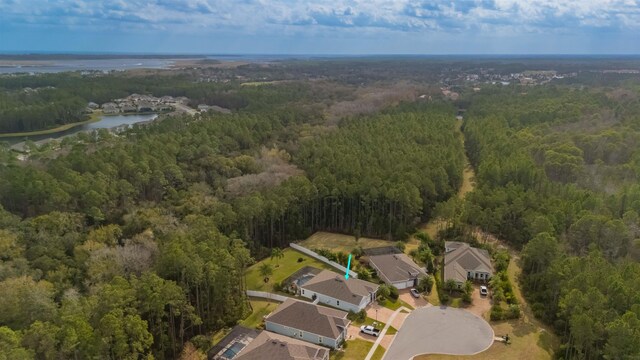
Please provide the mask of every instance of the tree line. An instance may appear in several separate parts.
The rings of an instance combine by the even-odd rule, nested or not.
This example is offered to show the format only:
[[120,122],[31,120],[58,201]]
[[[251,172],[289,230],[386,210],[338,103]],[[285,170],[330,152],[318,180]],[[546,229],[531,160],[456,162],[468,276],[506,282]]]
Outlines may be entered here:
[[[557,330],[563,343],[556,357],[566,359],[613,359],[634,358],[640,355],[640,269],[638,251],[640,200],[638,189],[640,145],[636,140],[640,129],[637,114],[627,109],[637,108],[637,98],[616,99],[600,89],[579,90],[546,86],[537,88],[493,89],[473,96],[464,124],[466,151],[477,172],[478,189],[468,195],[463,210],[464,221],[496,235],[522,250],[522,285],[534,313]],[[624,170],[625,177],[610,176]]]

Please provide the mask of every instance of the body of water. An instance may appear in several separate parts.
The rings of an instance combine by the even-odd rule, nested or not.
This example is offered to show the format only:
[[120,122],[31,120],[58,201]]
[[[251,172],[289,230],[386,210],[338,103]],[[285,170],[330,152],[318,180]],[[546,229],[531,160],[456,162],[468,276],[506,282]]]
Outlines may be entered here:
[[6,141],[13,145],[23,142],[28,139],[37,142],[45,142],[52,139],[58,139],[84,131],[88,131],[105,128],[108,129],[118,127],[124,125],[132,125],[136,123],[145,122],[153,120],[159,115],[156,114],[135,114],[131,115],[124,115],[102,116],[99,121],[81,125],[70,129],[52,134],[34,135],[35,136],[20,137],[0,138],[0,141]]
[[128,59],[108,59],[54,60],[18,61],[17,60],[13,64],[11,60],[2,61],[0,68],[0,74],[21,73],[53,73],[73,71],[98,71],[127,70],[141,68],[161,69],[169,67],[175,63],[175,60],[169,59]]

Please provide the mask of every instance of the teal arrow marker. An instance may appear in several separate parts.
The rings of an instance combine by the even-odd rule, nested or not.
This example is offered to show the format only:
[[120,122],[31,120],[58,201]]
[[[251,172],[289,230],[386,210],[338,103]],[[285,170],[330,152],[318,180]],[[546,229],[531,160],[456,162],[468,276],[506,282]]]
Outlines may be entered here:
[[346,271],[345,278],[348,279],[349,277],[350,265],[352,254],[349,254],[348,263]]

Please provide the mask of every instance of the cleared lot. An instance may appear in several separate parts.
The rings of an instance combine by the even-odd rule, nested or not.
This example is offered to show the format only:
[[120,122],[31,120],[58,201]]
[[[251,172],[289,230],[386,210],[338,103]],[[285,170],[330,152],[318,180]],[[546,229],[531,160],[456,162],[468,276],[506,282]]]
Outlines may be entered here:
[[493,342],[494,332],[486,321],[464,310],[447,307],[425,307],[417,309],[410,313],[383,359],[390,360],[408,360],[417,355],[426,354],[437,354],[470,355],[486,350]]

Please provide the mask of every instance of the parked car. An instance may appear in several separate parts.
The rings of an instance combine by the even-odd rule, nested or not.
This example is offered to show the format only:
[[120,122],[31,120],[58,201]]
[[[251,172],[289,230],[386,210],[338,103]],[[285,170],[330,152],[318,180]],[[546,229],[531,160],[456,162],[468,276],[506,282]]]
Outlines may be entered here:
[[485,286],[480,286],[480,295],[485,296],[489,295],[488,294],[488,288]]
[[373,327],[374,326],[368,325],[364,325],[360,327],[360,332],[366,334],[378,337],[380,333],[380,330]]
[[420,293],[416,290],[418,289],[413,288],[411,290],[410,288],[410,292],[415,298],[419,298],[420,297]]

